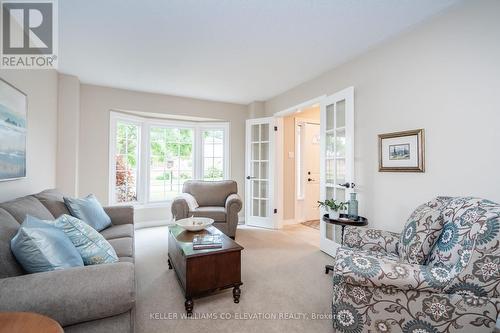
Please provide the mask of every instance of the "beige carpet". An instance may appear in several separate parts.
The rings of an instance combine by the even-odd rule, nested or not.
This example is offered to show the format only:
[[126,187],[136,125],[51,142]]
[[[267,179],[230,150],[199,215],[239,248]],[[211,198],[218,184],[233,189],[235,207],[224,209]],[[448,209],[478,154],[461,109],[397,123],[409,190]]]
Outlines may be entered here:
[[[194,319],[184,319],[184,299],[174,271],[168,270],[167,259],[167,227],[160,227],[136,230],[136,273],[137,285],[136,332],[171,332],[194,333],[253,332],[260,333],[283,332],[332,332],[331,315],[331,275],[324,275],[324,265],[332,261],[330,257],[319,250],[319,231],[300,225],[294,225],[282,230],[276,231],[245,227],[238,229],[236,241],[246,249],[242,252],[242,293],[240,303],[234,304],[231,290],[224,291],[212,296],[194,300]],[[327,317],[322,319],[313,319],[319,315]]]

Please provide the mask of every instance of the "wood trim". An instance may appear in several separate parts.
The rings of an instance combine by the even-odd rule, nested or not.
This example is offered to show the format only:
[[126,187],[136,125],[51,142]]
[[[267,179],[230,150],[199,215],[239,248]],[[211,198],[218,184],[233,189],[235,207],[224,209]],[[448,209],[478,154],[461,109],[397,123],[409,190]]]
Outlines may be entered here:
[[[379,172],[425,172],[425,129],[417,129],[415,130],[411,130],[398,132],[388,133],[378,135],[379,166]],[[382,140],[384,139],[401,137],[408,136],[412,136],[417,135],[417,145],[418,167],[383,167],[382,162]]]

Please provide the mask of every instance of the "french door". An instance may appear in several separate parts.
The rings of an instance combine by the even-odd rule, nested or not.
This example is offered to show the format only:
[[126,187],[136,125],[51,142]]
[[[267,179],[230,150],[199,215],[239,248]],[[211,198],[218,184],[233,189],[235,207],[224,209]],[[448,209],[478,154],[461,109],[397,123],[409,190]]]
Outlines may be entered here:
[[[354,182],[354,88],[350,87],[335,94],[327,97],[321,103],[320,142],[321,148],[320,161],[320,195],[322,202],[326,199],[333,199],[344,202],[348,200],[352,187],[348,185]],[[332,225],[325,222],[321,218],[320,227],[320,249],[333,257],[341,242],[341,227]],[[322,209],[322,214],[326,213]]]
[[264,118],[251,119],[246,121],[246,175],[245,223],[248,225],[267,228],[275,228],[274,207],[274,178],[275,144],[274,117]]

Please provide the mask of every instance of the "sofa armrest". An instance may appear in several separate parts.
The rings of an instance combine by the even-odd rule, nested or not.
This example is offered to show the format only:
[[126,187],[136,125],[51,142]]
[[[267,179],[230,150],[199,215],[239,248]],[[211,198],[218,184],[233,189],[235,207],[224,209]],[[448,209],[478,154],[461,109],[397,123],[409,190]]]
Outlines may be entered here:
[[125,206],[110,206],[104,207],[105,213],[109,216],[111,220],[113,225],[134,224],[134,207],[130,205]]
[[63,326],[104,318],[127,312],[133,308],[135,299],[134,265],[126,262],[96,265],[19,276],[0,279],[0,311],[11,311],[34,312],[49,316],[57,321]]
[[187,202],[184,197],[178,196],[173,200],[171,208],[172,215],[175,220],[178,220],[183,219],[188,217],[189,213],[189,207]]
[[397,249],[400,235],[392,232],[368,228],[351,226],[346,226],[345,229],[343,242],[344,246],[354,249],[368,250],[391,254],[399,254]]
[[452,269],[444,266],[438,266],[420,265],[404,263],[385,257],[380,254],[370,254],[366,251],[358,251],[346,248],[339,248],[337,252],[334,267],[334,275],[342,278],[348,283],[368,287],[392,287],[401,290],[418,290],[436,292],[442,292],[452,279]]

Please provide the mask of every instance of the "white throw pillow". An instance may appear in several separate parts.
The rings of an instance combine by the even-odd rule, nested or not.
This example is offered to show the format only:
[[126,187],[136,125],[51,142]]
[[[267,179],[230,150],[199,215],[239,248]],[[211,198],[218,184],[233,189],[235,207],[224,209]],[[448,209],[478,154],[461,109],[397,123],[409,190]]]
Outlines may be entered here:
[[191,194],[187,193],[183,193],[179,195],[179,196],[184,199],[187,203],[190,211],[194,211],[195,209],[199,207],[199,205],[196,200]]

